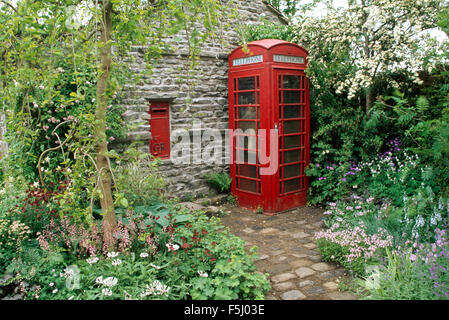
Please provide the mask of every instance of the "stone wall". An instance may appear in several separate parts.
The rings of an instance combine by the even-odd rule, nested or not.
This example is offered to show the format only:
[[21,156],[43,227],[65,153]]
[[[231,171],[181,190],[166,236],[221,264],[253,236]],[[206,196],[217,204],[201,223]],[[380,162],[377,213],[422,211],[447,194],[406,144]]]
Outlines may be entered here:
[[[185,82],[179,82],[180,75],[186,72],[189,62],[187,58],[186,37],[182,34],[169,40],[172,46],[177,48],[176,53],[166,54],[153,69],[153,75],[142,77],[138,83],[131,83],[124,88],[122,104],[126,106],[125,121],[137,128],[129,132],[125,142],[140,142],[142,151],[149,153],[149,142],[151,138],[149,122],[149,102],[154,101],[170,101],[170,130],[183,129],[188,130],[191,137],[193,136],[192,124],[194,120],[201,121],[203,129],[206,127],[223,130],[228,128],[228,114],[227,77],[228,65],[227,54],[239,45],[239,39],[235,28],[222,31],[222,41],[209,41],[203,47],[198,66],[194,74]],[[159,172],[165,177],[168,184],[167,192],[173,195],[188,195],[207,194],[212,192],[204,178],[205,173],[229,169],[224,159],[228,159],[229,155],[223,153],[223,164],[195,164],[175,165],[169,160],[164,160]],[[242,24],[259,23],[264,20],[279,23],[285,23],[284,19],[271,7],[262,0],[241,0],[236,2],[238,9],[238,22]],[[135,61],[129,62],[132,72],[140,73],[145,65],[144,56],[145,48],[136,46],[132,50],[131,55]],[[197,85],[193,88],[189,88],[189,84],[197,80]],[[237,26],[237,21],[231,21],[231,26]]]

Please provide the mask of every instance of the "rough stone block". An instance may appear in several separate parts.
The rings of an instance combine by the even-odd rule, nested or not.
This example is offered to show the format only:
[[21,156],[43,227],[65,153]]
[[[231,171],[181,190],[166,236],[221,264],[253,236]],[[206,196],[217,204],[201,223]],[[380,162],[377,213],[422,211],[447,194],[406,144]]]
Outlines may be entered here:
[[306,298],[306,297],[301,291],[297,290],[292,290],[281,294],[281,296],[280,294],[282,300],[302,300]]
[[302,267],[297,269],[296,268],[295,273],[299,276],[297,277],[304,278],[310,276],[316,273],[315,272],[315,271],[307,267]]
[[284,273],[272,277],[271,280],[276,283],[283,282],[296,278],[296,276],[292,273]]

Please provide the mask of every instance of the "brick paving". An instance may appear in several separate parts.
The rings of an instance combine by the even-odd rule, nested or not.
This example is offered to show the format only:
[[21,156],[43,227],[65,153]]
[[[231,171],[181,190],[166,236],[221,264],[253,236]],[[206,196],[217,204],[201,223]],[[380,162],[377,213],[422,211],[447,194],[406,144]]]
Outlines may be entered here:
[[356,300],[357,296],[348,292],[342,292],[338,290],[338,282],[348,276],[345,270],[337,264],[321,261],[314,238],[314,233],[322,229],[322,210],[310,207],[304,207],[278,214],[274,216],[259,215],[247,209],[226,205],[222,208],[226,214],[222,219],[223,224],[230,228],[231,232],[245,240],[247,247],[258,246],[259,260],[255,263],[259,271],[270,274],[269,278],[272,288],[266,295],[266,300]]

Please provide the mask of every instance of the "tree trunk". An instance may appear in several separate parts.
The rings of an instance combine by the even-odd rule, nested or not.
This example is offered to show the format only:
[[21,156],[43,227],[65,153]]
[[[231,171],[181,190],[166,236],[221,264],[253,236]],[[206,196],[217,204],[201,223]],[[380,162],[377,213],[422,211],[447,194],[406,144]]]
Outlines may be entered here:
[[366,113],[368,116],[368,113],[373,103],[373,94],[371,86],[366,89]]
[[107,156],[108,149],[106,133],[107,93],[111,63],[111,48],[112,10],[112,5],[111,1],[103,1],[102,12],[101,30],[100,43],[100,71],[99,78],[97,82],[96,95],[97,105],[95,113],[95,130],[94,135],[97,151],[96,164],[100,174],[99,185],[102,195],[100,202],[103,214],[104,230],[104,235],[107,246],[111,248],[114,244],[112,232],[116,225],[116,221],[115,212],[112,194],[112,186],[108,155]]

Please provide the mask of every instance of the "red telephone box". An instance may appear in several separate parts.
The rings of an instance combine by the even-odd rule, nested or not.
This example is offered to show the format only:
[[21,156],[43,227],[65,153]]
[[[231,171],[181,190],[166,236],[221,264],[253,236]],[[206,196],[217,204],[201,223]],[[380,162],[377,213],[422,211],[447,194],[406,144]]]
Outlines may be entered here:
[[[247,49],[238,46],[229,56],[229,74],[228,78],[229,106],[229,120],[231,132],[235,132],[230,140],[231,148],[231,166],[230,170],[232,179],[231,191],[241,206],[254,209],[262,208],[266,214],[272,214],[300,206],[305,205],[308,183],[304,170],[309,163],[309,147],[310,131],[309,116],[310,112],[309,91],[309,82],[305,75],[308,54],[306,50],[295,44],[280,40],[267,39],[247,43]],[[268,164],[260,160],[264,153],[270,157],[270,165],[276,164],[275,170],[267,170]],[[267,139],[261,139],[263,131]],[[269,151],[274,145],[276,150]],[[277,145],[273,137],[277,137]],[[275,135],[270,136],[269,130]]]
[[152,136],[150,143],[150,152],[153,156],[158,157],[162,159],[170,159],[170,133],[169,110],[169,102],[161,102],[152,102],[150,105],[150,128]]

